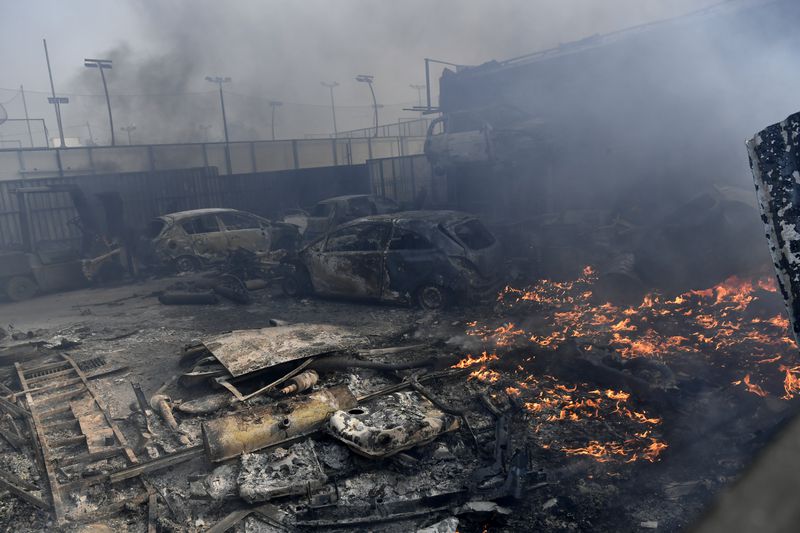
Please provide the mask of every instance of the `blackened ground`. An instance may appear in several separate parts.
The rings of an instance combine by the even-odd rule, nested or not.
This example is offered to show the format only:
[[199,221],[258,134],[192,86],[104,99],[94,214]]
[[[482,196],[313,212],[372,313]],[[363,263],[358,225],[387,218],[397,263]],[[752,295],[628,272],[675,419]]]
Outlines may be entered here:
[[[531,454],[529,487],[520,502],[504,502],[514,513],[504,519],[474,517],[461,521],[459,531],[642,531],[642,526],[658,522],[658,530],[685,529],[720,490],[732,481],[792,409],[787,402],[768,402],[745,392],[732,393],[719,383],[691,391],[674,391],[675,403],[669,407],[647,405],[647,398],[630,400],[633,405],[663,418],[663,437],[670,445],[655,464],[643,460],[630,464],[614,461],[601,463],[587,456],[568,456],[559,450],[542,448],[532,432],[536,417],[522,411],[513,418],[512,433],[513,448],[527,447]],[[135,399],[130,381],[139,382],[148,396],[178,370],[178,355],[185,342],[230,330],[265,327],[271,317],[294,322],[321,322],[351,327],[369,338],[374,347],[423,341],[439,342],[439,346],[418,355],[449,353],[464,355],[470,348],[462,342],[468,321],[490,322],[494,317],[493,308],[460,308],[436,315],[408,308],[319,299],[292,300],[269,290],[254,293],[254,303],[246,307],[225,303],[214,306],[160,306],[154,294],[176,282],[189,280],[184,276],[110,288],[98,288],[46,296],[16,304],[0,304],[0,326],[33,331],[37,339],[48,339],[59,334],[80,339],[81,343],[69,352],[77,358],[105,355],[110,364],[128,364],[130,372],[94,381],[116,418],[126,418]],[[420,462],[415,468],[404,467],[393,461],[369,464],[368,472],[353,478],[357,492],[359,482],[381,488],[428,479],[436,486],[459,480],[465,468],[448,466],[435,450],[443,442],[461,464],[474,465],[476,459],[467,432],[456,432],[414,453]],[[505,387],[512,385],[510,372],[493,385],[464,378],[431,386],[445,401],[476,413],[470,419],[479,436],[482,462],[492,451],[492,422],[475,397],[487,391],[501,407],[509,405]],[[0,529],[19,531],[41,531],[53,529],[49,519],[10,495],[0,498]],[[210,471],[201,459],[152,476],[155,485],[167,486],[175,505],[188,494],[191,477]],[[232,503],[202,504],[203,515],[191,515],[176,528],[180,531],[202,531],[227,512]],[[29,462],[0,442],[0,466],[37,482]],[[143,506],[106,522],[118,531],[143,531],[147,514]],[[604,437],[603,432],[618,430],[610,426],[567,427],[548,436],[555,440],[573,437],[576,430],[588,439]],[[409,530],[410,524],[374,528],[391,531]],[[428,525],[424,519],[412,525]]]

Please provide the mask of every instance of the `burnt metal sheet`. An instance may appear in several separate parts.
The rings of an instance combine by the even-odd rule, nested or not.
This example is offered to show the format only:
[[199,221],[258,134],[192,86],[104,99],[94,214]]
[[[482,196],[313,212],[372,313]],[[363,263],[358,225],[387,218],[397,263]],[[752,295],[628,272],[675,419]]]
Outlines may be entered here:
[[762,220],[765,225],[766,233],[781,292],[789,312],[793,330],[796,340],[800,333],[800,265],[800,183],[800,112],[790,116],[784,121],[770,126],[755,135],[747,144]]
[[299,360],[331,352],[358,348],[366,345],[367,339],[345,328],[324,324],[300,324],[249,330],[237,330],[208,339],[202,343],[229,372],[232,376],[237,377],[283,363]]

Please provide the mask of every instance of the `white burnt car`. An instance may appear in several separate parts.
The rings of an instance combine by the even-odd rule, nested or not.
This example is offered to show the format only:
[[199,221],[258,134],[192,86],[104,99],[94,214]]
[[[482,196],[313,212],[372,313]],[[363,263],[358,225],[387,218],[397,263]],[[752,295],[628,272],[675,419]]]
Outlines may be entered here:
[[225,208],[208,208],[171,213],[157,217],[150,222],[145,232],[145,247],[144,254],[148,262],[175,267],[178,272],[195,271],[206,265],[225,261],[232,252],[241,249],[260,254],[281,250],[293,250],[300,239],[296,227],[286,223],[272,221],[251,213]]

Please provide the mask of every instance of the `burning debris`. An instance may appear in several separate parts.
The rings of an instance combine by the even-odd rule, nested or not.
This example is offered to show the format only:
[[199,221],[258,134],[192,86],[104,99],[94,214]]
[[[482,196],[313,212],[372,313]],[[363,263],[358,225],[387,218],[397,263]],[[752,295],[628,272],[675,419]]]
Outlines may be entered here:
[[[174,360],[185,368],[148,397],[136,382],[131,414],[120,422],[94,407],[92,389],[69,373],[69,360],[43,363],[53,381],[40,383],[36,368],[20,367],[27,380],[18,392],[6,390],[0,407],[7,415],[0,425],[5,440],[24,454],[41,450],[46,462],[39,482],[5,481],[14,495],[54,513],[58,521],[87,520],[124,505],[147,502],[162,514],[157,522],[178,530],[192,530],[190,517],[200,515],[220,529],[236,520],[261,521],[287,528],[350,527],[397,523],[397,527],[418,527],[457,518],[461,528],[483,523],[510,524],[541,518],[508,515],[505,508],[541,489],[546,512],[557,510],[565,495],[554,484],[567,482],[575,468],[592,478],[623,483],[676,458],[687,445],[681,420],[714,397],[730,402],[788,402],[800,391],[800,367],[795,360],[796,348],[776,299],[776,286],[769,278],[731,278],[718,285],[673,296],[651,292],[635,305],[604,302],[595,295],[598,271],[590,266],[572,281],[540,280],[524,288],[505,286],[497,295],[493,314],[479,308],[471,321],[456,321],[444,331],[427,330],[427,343],[376,341],[355,329],[325,324],[275,322],[271,327],[235,330],[188,342]],[[189,475],[187,492],[170,491],[162,480],[167,468],[212,472]],[[78,359],[74,363],[89,380],[107,375],[104,369]],[[46,397],[70,399],[67,408],[52,407],[43,402]],[[250,506],[245,513],[225,515],[236,500]],[[98,489],[111,487],[107,497],[97,498]],[[69,456],[52,445],[66,444]],[[197,505],[214,501],[206,511]],[[116,342],[135,342],[123,335]],[[33,432],[25,429],[32,416]]]

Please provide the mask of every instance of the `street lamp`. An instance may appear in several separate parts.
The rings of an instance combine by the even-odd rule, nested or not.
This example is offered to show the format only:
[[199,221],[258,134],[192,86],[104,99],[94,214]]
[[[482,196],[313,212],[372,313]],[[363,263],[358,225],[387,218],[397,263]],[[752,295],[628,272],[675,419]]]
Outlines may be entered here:
[[370,89],[373,101],[374,114],[375,132],[374,136],[377,137],[378,133],[378,106],[375,95],[373,87],[373,82],[374,76],[370,75],[358,75],[355,79],[356,81],[366,83],[368,84]]
[[271,100],[269,104],[271,107],[271,120],[272,140],[275,140],[275,112],[276,108],[282,106],[283,102]]
[[428,85],[422,84],[409,84],[410,88],[415,89],[417,90],[418,94],[418,104],[421,109],[422,106],[422,90],[426,89]]
[[97,68],[100,72],[105,95],[106,99],[110,124],[111,138],[111,145],[115,147],[115,138],[113,120],[110,103],[109,93],[108,95],[107,85],[104,73],[104,69],[112,69],[112,60],[100,59],[87,59],[84,60],[85,67],[90,68]]
[[335,107],[334,98],[334,94],[333,89],[339,85],[336,81],[329,83],[324,82],[320,82],[322,86],[329,88],[330,94],[332,115],[333,119],[334,137],[338,137],[338,133],[336,121]]
[[228,133],[222,84],[225,83],[231,82],[231,77],[216,77],[206,76],[206,81],[217,84],[219,88],[221,106],[225,139],[225,152],[227,173],[232,175],[231,161],[229,145],[229,138]]
[[[48,98],[48,102],[53,105],[55,110],[59,135],[60,144],[58,145],[62,148],[65,147],[65,142],[62,119],[60,109],[60,105],[69,103],[69,99],[66,97],[57,97],[55,91],[53,77],[46,40],[47,39],[43,39],[44,48],[52,96]],[[48,141],[48,147],[49,145],[49,139]]]
[[136,126],[132,124],[124,127],[121,127],[120,130],[126,132],[128,137],[128,144],[132,146],[131,133],[131,132],[136,130]]

